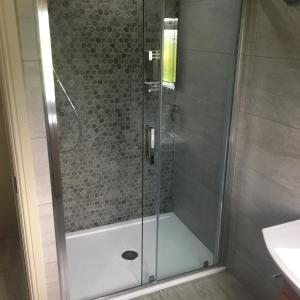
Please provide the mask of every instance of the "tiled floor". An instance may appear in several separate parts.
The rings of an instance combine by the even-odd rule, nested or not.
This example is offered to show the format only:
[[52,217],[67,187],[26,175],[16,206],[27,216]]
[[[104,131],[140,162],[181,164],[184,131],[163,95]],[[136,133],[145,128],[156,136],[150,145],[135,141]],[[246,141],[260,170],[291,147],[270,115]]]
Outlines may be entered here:
[[23,263],[21,255],[21,251],[18,236],[10,234],[9,236],[3,237],[0,238],[0,299],[11,300],[26,300],[27,296]]
[[229,272],[223,272],[216,275],[211,276],[192,281],[178,286],[173,287],[151,294],[141,297],[134,299],[137,300],[255,300],[244,288]]

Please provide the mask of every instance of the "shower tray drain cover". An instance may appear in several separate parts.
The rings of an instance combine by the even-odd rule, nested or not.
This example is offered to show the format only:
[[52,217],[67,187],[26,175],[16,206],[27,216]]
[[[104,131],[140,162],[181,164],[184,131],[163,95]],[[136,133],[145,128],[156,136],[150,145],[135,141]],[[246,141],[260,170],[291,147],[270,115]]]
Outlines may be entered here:
[[124,251],[122,254],[122,258],[126,260],[133,260],[137,258],[138,256],[138,252],[131,250],[126,250],[128,251]]

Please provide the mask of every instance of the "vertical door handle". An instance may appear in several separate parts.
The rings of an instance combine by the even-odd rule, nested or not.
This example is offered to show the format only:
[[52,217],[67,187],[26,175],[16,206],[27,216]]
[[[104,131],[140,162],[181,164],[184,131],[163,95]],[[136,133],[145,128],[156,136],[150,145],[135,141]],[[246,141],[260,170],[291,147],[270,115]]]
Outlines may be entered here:
[[151,126],[147,125],[146,126],[146,132],[145,136],[146,142],[145,144],[146,148],[146,157],[150,164],[152,165],[154,164],[155,152],[155,128]]

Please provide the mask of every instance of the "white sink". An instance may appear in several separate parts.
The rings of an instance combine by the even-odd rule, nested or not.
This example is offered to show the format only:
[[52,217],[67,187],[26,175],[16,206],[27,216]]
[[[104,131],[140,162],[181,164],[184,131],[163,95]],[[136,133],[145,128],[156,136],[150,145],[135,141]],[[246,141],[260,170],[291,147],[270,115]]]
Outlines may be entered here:
[[266,245],[273,259],[283,273],[284,277],[291,283],[300,295],[300,220],[291,222],[263,229],[263,234]]

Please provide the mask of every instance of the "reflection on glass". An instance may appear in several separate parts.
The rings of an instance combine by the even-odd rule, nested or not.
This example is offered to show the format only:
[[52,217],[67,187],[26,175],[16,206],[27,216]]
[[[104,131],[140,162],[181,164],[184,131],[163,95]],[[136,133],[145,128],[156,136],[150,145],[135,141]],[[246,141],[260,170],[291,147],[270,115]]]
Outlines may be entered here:
[[165,18],[164,21],[163,46],[164,44],[163,51],[163,85],[168,88],[175,89],[176,77],[176,73],[177,51],[177,43],[178,29],[177,31],[178,18]]

